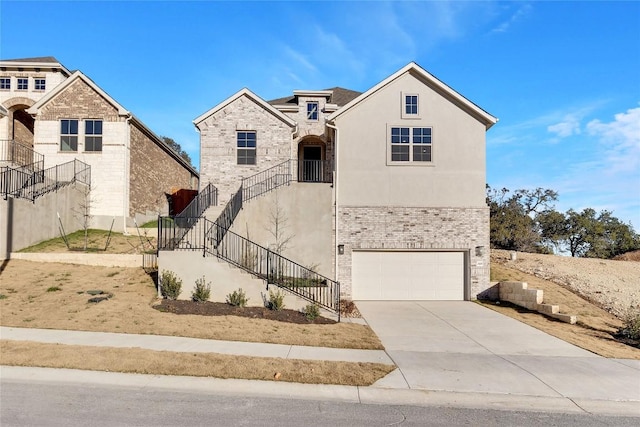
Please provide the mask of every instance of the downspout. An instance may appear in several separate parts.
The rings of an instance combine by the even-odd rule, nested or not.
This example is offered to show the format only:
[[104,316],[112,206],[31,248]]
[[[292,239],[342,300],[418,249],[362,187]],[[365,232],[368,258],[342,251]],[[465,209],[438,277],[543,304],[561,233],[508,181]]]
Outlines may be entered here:
[[334,280],[338,282],[338,258],[339,254],[337,249],[339,244],[338,211],[339,202],[338,201],[338,153],[338,128],[327,121],[326,126],[334,130],[334,171],[333,182],[335,198],[334,217],[335,241],[334,248]]
[[[289,164],[291,168],[291,158],[295,159],[294,165],[295,163],[296,175],[296,180],[298,180],[298,169],[299,171],[298,162],[298,145],[296,144],[295,146],[295,151],[292,145],[290,147],[292,151],[296,153],[290,152],[290,156]],[[299,130],[298,128],[298,124],[296,122],[295,125],[291,134],[292,142],[295,141],[296,135],[297,135]]]
[[128,178],[129,171],[127,167],[127,150],[130,149],[130,139],[131,135],[130,128],[130,120],[134,117],[130,114],[125,120],[126,134],[126,139],[124,143],[123,158],[123,169],[124,173],[123,182],[123,234],[128,235],[127,231],[126,220],[128,215],[127,208]]

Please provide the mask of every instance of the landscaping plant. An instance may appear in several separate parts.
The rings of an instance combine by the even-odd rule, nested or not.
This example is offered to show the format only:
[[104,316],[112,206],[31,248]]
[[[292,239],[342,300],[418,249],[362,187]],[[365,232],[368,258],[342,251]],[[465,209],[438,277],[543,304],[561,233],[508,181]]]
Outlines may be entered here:
[[163,270],[160,279],[160,290],[163,297],[172,300],[177,300],[181,292],[182,280],[177,277],[173,272],[169,271]]
[[227,303],[233,306],[241,307],[245,307],[248,302],[248,298],[246,298],[246,294],[240,287],[238,290],[231,293],[227,295],[226,300]]
[[320,309],[318,305],[316,304],[308,304],[304,309],[304,313],[306,317],[309,321],[312,321],[316,319],[320,316]]
[[211,284],[206,282],[204,275],[201,279],[196,279],[195,284],[196,285],[192,293],[191,298],[192,296],[192,301],[197,302],[204,302],[209,300],[210,296],[211,288]]
[[277,311],[281,310],[285,307],[284,300],[285,294],[279,290],[275,291],[274,293],[271,289],[269,292],[269,309]]

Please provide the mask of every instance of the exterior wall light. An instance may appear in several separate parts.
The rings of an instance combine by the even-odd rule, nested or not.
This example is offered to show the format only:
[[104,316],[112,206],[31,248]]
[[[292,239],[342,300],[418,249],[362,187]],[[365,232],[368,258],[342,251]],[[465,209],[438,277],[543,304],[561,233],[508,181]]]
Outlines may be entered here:
[[338,245],[338,253],[339,255],[343,255],[344,253],[344,246],[345,245],[342,244]]
[[483,246],[476,246],[475,249],[475,254],[477,257],[481,257],[484,255],[485,251],[485,247]]

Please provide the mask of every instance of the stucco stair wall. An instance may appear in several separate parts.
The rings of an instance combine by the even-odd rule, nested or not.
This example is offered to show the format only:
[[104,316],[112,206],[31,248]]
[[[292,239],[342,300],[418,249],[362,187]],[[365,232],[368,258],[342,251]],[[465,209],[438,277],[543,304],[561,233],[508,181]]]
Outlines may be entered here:
[[[219,302],[226,302],[227,295],[241,288],[246,294],[249,306],[265,306],[264,301],[268,301],[269,295],[265,282],[224,261],[212,256],[203,257],[201,251],[160,251],[158,258],[158,266],[159,276],[164,270],[174,272],[182,281],[182,289],[179,299],[187,300],[191,298],[192,291],[195,287],[195,281],[204,277],[206,282],[211,284],[211,292],[210,301]],[[285,294],[284,304],[287,309],[300,310],[310,303],[283,290]],[[271,285],[269,289],[276,291],[279,287]]]
[[281,212],[280,219],[283,238],[290,237],[290,241],[280,254],[299,264],[330,278],[334,278],[333,212],[332,185],[323,183],[303,183],[293,182],[244,203],[242,208],[231,227],[231,231],[265,247],[273,249],[275,241],[273,234],[274,228],[273,217],[278,208]]

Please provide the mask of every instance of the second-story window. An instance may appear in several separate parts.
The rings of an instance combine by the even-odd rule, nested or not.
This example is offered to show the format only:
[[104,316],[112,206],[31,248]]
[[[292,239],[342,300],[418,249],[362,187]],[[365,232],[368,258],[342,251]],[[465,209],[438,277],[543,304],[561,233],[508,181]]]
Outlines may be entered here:
[[256,165],[256,131],[241,131],[237,133],[237,165]]
[[28,78],[18,78],[17,81],[17,90],[27,90],[28,88]]
[[318,113],[319,107],[318,102],[308,102],[307,105],[307,120],[311,120],[315,121],[318,120]]
[[85,120],[85,151],[102,151],[102,120]]
[[0,89],[7,90],[11,89],[11,81],[10,77],[0,77]]
[[60,121],[61,125],[60,138],[60,151],[77,151],[78,141],[78,120],[74,119],[64,119]]
[[418,113],[418,97],[419,96],[411,94],[413,95],[405,95],[405,114],[408,115],[417,115]]
[[40,91],[44,91],[46,88],[46,80],[43,78],[35,78],[34,81],[34,89]]

